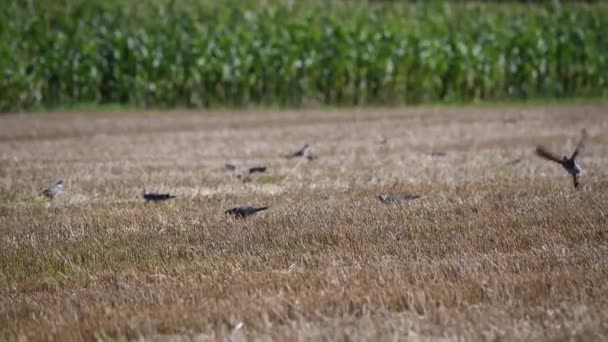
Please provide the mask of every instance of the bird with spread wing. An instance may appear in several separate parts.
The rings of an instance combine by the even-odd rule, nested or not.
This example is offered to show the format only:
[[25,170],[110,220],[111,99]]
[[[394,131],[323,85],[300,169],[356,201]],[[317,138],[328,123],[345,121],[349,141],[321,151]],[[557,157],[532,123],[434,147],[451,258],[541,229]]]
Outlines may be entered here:
[[576,162],[576,158],[579,156],[583,149],[585,141],[587,137],[587,132],[584,128],[581,133],[581,137],[573,153],[570,157],[564,156],[561,159],[556,155],[549,151],[543,146],[538,146],[536,149],[536,154],[541,157],[548,160],[555,162],[559,164],[572,176],[573,180],[574,187],[578,187],[579,183],[579,178],[582,173],[582,169],[580,167]]

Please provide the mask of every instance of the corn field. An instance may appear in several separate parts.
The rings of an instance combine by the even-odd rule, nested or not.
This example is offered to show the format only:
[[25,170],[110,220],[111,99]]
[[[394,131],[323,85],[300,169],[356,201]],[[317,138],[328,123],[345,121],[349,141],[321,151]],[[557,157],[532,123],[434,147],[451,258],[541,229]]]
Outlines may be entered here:
[[599,97],[608,95],[608,4],[551,3],[542,5],[510,4],[475,4],[332,1],[319,2],[273,1],[193,1],[145,0],[135,2],[115,0],[12,1],[1,0],[0,27],[0,110],[5,112],[41,108],[54,108],[86,103],[102,104],[115,103],[141,107],[237,107],[254,105],[273,106],[408,104],[435,102],[457,103],[470,101],[570,97]]

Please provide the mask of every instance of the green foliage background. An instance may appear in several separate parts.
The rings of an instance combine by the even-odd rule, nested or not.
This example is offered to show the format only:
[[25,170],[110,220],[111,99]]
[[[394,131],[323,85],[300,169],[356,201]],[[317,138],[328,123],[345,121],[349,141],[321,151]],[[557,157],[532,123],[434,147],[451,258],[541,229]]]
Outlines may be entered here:
[[83,103],[116,103],[140,107],[200,107],[264,105],[303,106],[319,103],[334,105],[397,104],[570,97],[600,97],[608,95],[608,5],[603,3],[583,4],[554,2],[541,5],[511,4],[383,3],[373,4],[355,1],[248,1],[94,0],[20,1],[0,0],[0,111],[62,107]]

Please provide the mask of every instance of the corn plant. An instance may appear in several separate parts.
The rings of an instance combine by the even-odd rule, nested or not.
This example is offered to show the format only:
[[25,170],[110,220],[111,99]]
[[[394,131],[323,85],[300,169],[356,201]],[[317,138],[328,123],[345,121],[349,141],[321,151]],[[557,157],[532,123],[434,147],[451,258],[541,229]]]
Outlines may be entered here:
[[377,3],[343,1],[311,2],[269,1],[262,6],[259,2],[146,0],[135,2],[112,0],[69,0],[45,2],[3,0],[0,16],[0,111],[61,107],[82,103],[118,103],[142,107],[202,107],[264,105],[305,106],[314,103],[334,105],[399,104],[563,97],[595,97],[608,95],[608,4],[553,3],[538,5],[515,4]]

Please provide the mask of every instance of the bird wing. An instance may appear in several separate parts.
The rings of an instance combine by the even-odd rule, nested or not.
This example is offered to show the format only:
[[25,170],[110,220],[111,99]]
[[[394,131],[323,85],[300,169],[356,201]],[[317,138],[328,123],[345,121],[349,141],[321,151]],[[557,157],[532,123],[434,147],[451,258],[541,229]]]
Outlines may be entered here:
[[545,148],[541,146],[538,146],[536,149],[536,154],[543,158],[562,164],[562,160],[552,153],[550,152]]
[[581,137],[571,157],[572,158],[576,158],[582,151],[583,150],[585,141],[587,137],[587,132],[585,128],[583,128],[581,132]]

